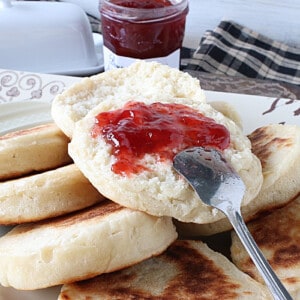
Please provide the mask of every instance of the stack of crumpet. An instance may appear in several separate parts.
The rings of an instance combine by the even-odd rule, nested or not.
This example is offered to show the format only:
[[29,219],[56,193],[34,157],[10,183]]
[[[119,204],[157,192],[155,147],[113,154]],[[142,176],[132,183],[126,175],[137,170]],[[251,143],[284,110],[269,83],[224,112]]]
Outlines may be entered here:
[[[138,61],[127,68],[112,70],[81,80],[56,97],[52,104],[53,123],[0,137],[0,164],[3,169],[0,186],[0,224],[16,226],[0,238],[0,282],[2,286],[23,290],[33,290],[62,285],[58,300],[89,299],[272,299],[263,282],[251,277],[229,254],[229,247],[220,243],[217,235],[230,236],[231,227],[222,213],[205,205],[190,186],[172,167],[173,154],[204,141],[207,147],[217,147],[244,181],[246,189],[241,208],[248,222],[292,201],[299,192],[298,170],[291,167],[298,162],[299,128],[282,125],[270,125],[258,129],[248,136],[243,135],[241,119],[226,103],[208,103],[197,79],[184,72],[153,62]],[[187,140],[193,122],[188,122],[192,115],[206,126],[196,129],[198,139]],[[185,131],[182,135],[176,132],[176,143],[172,143],[175,135],[168,139],[154,138],[167,130],[176,131],[177,121]],[[137,124],[131,137],[127,126],[131,121]],[[126,148],[125,160],[120,160],[120,154]],[[160,148],[149,146],[153,140]],[[211,132],[223,132],[218,137]],[[125,139],[126,147],[119,147]],[[23,151],[12,150],[11,145]],[[145,128],[148,133],[140,135]],[[136,143],[132,145],[132,135]]]

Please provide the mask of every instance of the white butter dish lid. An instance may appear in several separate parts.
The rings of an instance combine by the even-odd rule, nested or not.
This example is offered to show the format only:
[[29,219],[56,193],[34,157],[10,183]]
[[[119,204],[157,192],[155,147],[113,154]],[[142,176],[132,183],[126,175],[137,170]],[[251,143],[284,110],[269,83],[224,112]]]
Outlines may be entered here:
[[71,3],[38,1],[13,1],[11,2],[0,0],[0,68],[34,72],[76,75],[82,69],[85,73],[89,70],[97,71],[101,67],[96,52],[90,24],[84,11],[77,5]]

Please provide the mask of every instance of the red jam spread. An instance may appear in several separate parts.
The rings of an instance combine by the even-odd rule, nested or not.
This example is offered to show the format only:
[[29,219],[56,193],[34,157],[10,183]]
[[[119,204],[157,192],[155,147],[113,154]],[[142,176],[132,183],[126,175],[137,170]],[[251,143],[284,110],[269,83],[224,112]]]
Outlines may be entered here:
[[187,148],[195,146],[212,147],[220,150],[224,150],[229,146],[230,140],[230,135],[228,130],[222,125],[216,123],[213,119],[209,118],[189,107],[181,104],[165,104],[157,102],[149,105],[139,102],[130,101],[121,109],[101,113],[97,115],[94,126],[92,130],[92,137],[102,136],[108,144],[112,145],[112,153],[115,157],[116,161],[112,167],[112,171],[117,174],[126,175],[135,174],[148,169],[139,162],[146,154],[157,155],[159,161],[172,160],[175,154]]
[[[184,35],[186,17],[188,10],[187,6],[182,10],[171,14],[166,10],[162,16],[162,12],[157,13],[157,9],[170,7],[175,6],[171,1],[165,0],[149,0],[145,1],[133,0],[112,0],[105,1],[101,8],[101,21],[104,46],[117,55],[127,57],[142,59],[161,57],[167,56],[181,47]],[[123,10],[136,8],[137,10],[128,15],[128,13],[119,11],[120,6]],[[118,6],[118,11],[114,6],[108,3],[114,4]]]

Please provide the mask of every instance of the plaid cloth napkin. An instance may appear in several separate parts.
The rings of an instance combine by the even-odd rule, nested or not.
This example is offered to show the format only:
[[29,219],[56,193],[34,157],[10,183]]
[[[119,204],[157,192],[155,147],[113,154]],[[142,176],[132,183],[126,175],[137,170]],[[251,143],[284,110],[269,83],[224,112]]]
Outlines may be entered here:
[[231,21],[222,21],[216,29],[212,31],[207,31],[201,40],[199,47],[195,50],[191,58],[186,61],[187,65],[183,69],[202,71],[210,73],[261,79],[268,79],[300,85],[300,49],[275,41],[252,30]]

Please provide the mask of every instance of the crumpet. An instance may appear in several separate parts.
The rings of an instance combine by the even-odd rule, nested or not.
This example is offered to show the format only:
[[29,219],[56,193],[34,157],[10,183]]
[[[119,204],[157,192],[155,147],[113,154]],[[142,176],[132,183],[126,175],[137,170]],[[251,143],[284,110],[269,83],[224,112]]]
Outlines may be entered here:
[[[248,228],[259,247],[274,270],[294,299],[300,299],[300,224],[300,196],[298,198],[286,206],[271,213],[252,222],[248,223]],[[232,237],[231,256],[234,263],[243,271],[250,275],[255,279],[263,283],[263,280],[251,260],[235,233],[232,233]]]
[[0,137],[0,181],[11,179],[23,176],[33,172],[37,172],[59,167],[67,164],[71,162],[71,158],[69,157],[67,147],[69,140],[54,123],[50,123],[14,132],[8,133]]
[[104,201],[97,205],[78,212],[56,218],[35,223],[19,225],[0,238],[0,283],[4,286],[10,286],[17,289],[28,290],[38,289],[86,279],[93,277],[100,274],[115,271],[130,266],[154,255],[160,254],[177,238],[177,234],[170,218],[157,218],[138,211],[131,210],[109,201]]
[[187,299],[210,299],[214,300],[253,299],[271,299],[266,288],[239,270],[226,258],[222,255],[209,249],[206,245],[200,241],[177,240],[162,254],[156,257],[151,258],[124,270],[98,276],[89,280],[64,285],[59,296],[58,300],[113,299],[117,300],[126,299],[172,299],[176,300]]
[[87,207],[103,200],[104,198],[90,183],[83,175],[79,169],[73,164],[33,175],[3,182],[0,182],[0,224],[7,225],[31,222],[61,215]]

